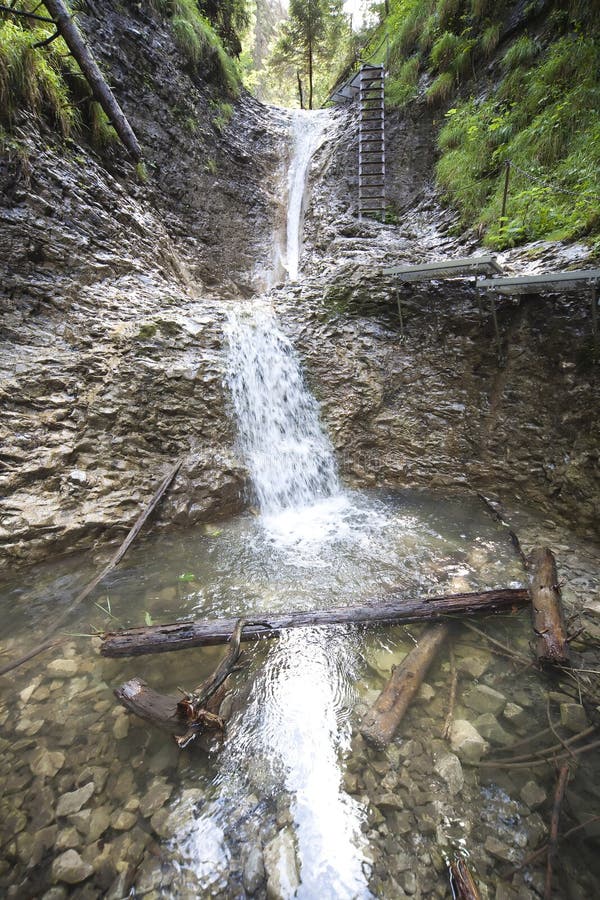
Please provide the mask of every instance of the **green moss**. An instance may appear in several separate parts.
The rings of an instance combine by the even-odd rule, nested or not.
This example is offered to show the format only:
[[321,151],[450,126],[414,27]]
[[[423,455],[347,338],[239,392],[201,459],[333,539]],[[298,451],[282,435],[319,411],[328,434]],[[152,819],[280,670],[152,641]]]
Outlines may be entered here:
[[152,339],[156,335],[157,329],[156,323],[145,323],[140,326],[137,336],[137,340],[143,340],[143,341]]

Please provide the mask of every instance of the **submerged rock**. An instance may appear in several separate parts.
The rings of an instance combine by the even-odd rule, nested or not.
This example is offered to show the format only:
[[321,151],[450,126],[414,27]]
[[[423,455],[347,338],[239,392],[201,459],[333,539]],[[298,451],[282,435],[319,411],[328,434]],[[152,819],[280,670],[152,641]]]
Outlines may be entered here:
[[446,753],[437,760],[434,766],[434,771],[445,781],[451,796],[454,796],[462,790],[464,783],[464,775],[460,761],[457,755],[450,753]]
[[87,803],[94,793],[95,788],[92,782],[75,791],[64,794],[59,800],[57,805],[56,812],[57,816],[62,817],[69,816],[80,811],[83,806]]
[[480,713],[489,713],[493,715],[501,713],[505,706],[507,701],[505,696],[496,690],[485,685],[480,684],[472,688],[468,693],[463,696],[462,701],[464,705],[473,710]]
[[294,837],[290,829],[286,828],[278,832],[277,836],[264,848],[264,864],[267,876],[267,897],[271,900],[286,900],[293,897],[300,883],[296,854]]
[[33,774],[37,776],[54,777],[63,766],[65,762],[65,755],[60,751],[50,751],[45,748],[41,748],[34,753],[30,759],[29,766]]
[[474,763],[479,762],[484,752],[486,752],[488,745],[482,736],[469,721],[458,719],[453,722],[450,736],[452,749],[457,755],[461,761],[468,763]]
[[52,865],[52,877],[55,882],[64,882],[70,884],[75,884],[83,881],[93,874],[93,866],[85,862],[75,850],[71,849],[65,852],[54,861]]

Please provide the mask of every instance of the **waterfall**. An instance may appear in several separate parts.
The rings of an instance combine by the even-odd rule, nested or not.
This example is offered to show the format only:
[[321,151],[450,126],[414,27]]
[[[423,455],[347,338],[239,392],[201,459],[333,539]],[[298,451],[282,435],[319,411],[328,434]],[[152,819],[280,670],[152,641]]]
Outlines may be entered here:
[[324,140],[326,130],[331,121],[330,112],[323,110],[317,112],[297,111],[293,113],[291,128],[293,136],[293,153],[288,176],[287,252],[287,268],[289,280],[296,281],[299,273],[299,263],[302,247],[302,232],[307,175],[311,159]]
[[240,444],[249,468],[261,512],[267,516],[311,506],[317,501],[340,494],[333,449],[320,424],[318,404],[306,386],[297,355],[290,341],[281,330],[273,313],[265,307],[259,306],[249,312],[230,315],[227,328],[230,350],[229,354],[228,379],[237,420]]

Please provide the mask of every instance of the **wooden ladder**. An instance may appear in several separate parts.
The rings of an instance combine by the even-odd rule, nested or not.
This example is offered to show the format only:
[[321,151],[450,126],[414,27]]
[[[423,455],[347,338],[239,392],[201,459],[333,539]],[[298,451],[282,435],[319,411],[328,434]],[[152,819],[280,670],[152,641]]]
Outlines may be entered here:
[[366,215],[378,216],[383,219],[385,212],[385,132],[384,85],[385,71],[383,65],[365,65],[360,68],[359,78],[360,123],[359,128],[359,219]]

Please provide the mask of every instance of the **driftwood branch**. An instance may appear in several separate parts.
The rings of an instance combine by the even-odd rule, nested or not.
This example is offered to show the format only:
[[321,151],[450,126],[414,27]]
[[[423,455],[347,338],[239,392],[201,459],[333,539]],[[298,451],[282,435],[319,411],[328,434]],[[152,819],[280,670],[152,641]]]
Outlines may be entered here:
[[544,894],[544,900],[552,900],[553,865],[555,860],[558,838],[558,829],[562,805],[567,785],[570,772],[568,764],[563,764],[560,770],[555,792],[547,856],[547,863]]
[[137,161],[142,157],[141,147],[129,123],[99,67],[82,34],[63,0],[44,0],[45,5],[55,24],[89,84],[93,93],[111,122],[117,134],[133,158]]
[[390,678],[373,706],[365,716],[360,728],[361,733],[368,742],[380,749],[386,746],[392,739],[404,715],[423,681],[426,673],[447,636],[450,626],[444,622],[429,627],[421,636],[417,644],[399,666],[394,669]]
[[224,729],[224,721],[217,715],[224,695],[224,684],[235,668],[240,655],[240,643],[245,620],[239,619],[230,637],[228,651],[213,673],[191,692],[179,697],[160,694],[148,686],[146,682],[139,678],[132,679],[115,690],[115,696],[127,709],[140,717],[174,733],[176,741],[182,750],[198,737],[206,727]]
[[[527,605],[530,601],[529,591],[525,588],[493,590],[484,592],[457,594],[418,600],[411,600],[393,594],[351,607],[336,607],[324,610],[301,611],[272,615],[261,615],[261,621],[247,621],[241,640],[255,640],[260,638],[277,636],[281,630],[294,627],[342,624],[390,625],[405,622],[432,622],[454,617],[480,613],[491,613]],[[234,618],[138,627],[104,634],[101,655],[113,657],[165,652],[199,646],[227,643],[236,623]]]
[[570,654],[567,634],[562,609],[555,559],[551,551],[546,548],[537,548],[530,553],[532,612],[533,627],[536,635],[536,654],[541,665],[560,666],[570,665]]
[[117,550],[104,568],[75,598],[72,602],[52,624],[46,635],[46,640],[36,648],[0,669],[0,675],[8,673],[42,652],[56,645],[56,641],[49,639],[68,618],[75,608],[92,593],[92,592],[117,565],[123,557],[140,532],[145,523],[160,501],[174,479],[181,466],[183,460],[181,457],[169,471],[155,492],[149,503],[140,515]]

